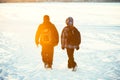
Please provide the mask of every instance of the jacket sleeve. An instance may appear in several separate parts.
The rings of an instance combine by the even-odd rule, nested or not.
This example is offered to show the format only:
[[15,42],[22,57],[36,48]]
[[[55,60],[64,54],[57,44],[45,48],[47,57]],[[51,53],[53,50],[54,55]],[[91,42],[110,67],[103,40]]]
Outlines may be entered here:
[[78,39],[77,40],[77,45],[80,45],[81,43],[81,35],[78,29],[76,27],[76,30],[77,34],[76,34]]
[[65,33],[65,27],[62,31],[61,38],[61,47],[64,48],[65,48],[66,42],[66,36],[65,38],[66,34],[65,36],[66,31]]
[[81,33],[79,31],[80,39],[80,43],[78,44],[81,44]]
[[81,35],[79,31],[78,32],[79,40],[78,38],[79,42],[78,40],[78,45],[82,44],[81,43]]
[[36,32],[35,37],[35,42],[37,46],[39,43],[40,31],[40,26],[41,26],[40,24]]
[[53,34],[52,32],[53,36],[53,45],[56,46],[57,45],[59,41],[59,37],[58,32],[54,24],[53,25],[53,30],[52,28]]

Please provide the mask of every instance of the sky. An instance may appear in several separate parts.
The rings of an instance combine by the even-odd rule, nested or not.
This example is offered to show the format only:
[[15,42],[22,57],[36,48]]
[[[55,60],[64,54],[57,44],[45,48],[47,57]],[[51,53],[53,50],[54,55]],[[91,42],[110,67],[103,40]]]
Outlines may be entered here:
[[54,2],[58,1],[59,3],[59,1],[66,2],[75,2],[73,1],[77,2],[75,1],[80,2],[119,2],[120,0],[0,0],[0,2],[50,2],[54,1],[52,2],[56,1]]

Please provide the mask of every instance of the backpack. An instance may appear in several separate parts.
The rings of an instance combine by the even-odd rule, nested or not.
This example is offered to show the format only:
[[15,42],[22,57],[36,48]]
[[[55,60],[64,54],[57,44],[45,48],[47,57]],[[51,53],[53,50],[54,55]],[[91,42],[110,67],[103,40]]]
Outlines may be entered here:
[[81,40],[80,39],[80,33],[74,26],[73,28],[69,28],[68,30],[67,43],[73,45],[79,45]]
[[40,36],[40,43],[43,44],[50,44],[52,40],[52,34],[50,29],[48,28],[46,28],[42,30]]

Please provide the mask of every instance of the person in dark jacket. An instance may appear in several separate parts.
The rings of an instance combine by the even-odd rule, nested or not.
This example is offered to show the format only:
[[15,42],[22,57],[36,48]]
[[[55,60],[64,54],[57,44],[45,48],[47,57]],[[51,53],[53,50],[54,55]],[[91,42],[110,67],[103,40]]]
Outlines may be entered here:
[[67,27],[66,25],[62,31],[61,38],[61,48],[64,49],[66,48],[68,57],[68,68],[73,68],[71,69],[75,70],[77,66],[77,64],[74,59],[74,49],[78,50],[79,48],[79,46],[81,42],[81,37],[80,33],[76,27],[75,29],[75,26],[73,24],[73,18],[72,17],[68,17],[66,20]]
[[47,68],[51,68],[52,69],[53,60],[54,48],[56,46],[57,46],[59,39],[58,31],[57,30],[55,26],[55,25],[50,22],[50,19],[48,15],[44,15],[43,19],[43,23],[39,25],[39,26],[36,32],[35,38],[35,42],[38,47],[39,43],[42,47],[42,53],[41,51],[42,58],[43,63],[44,61],[44,67]]

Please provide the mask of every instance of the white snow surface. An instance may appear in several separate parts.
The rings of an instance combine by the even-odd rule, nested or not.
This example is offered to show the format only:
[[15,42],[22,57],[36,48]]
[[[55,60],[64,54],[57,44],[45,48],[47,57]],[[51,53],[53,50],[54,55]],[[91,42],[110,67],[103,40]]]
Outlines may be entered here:
[[[49,3],[43,2],[45,3],[1,3],[0,6],[0,80],[120,80],[120,3],[56,3],[58,2],[51,3],[53,2]],[[58,46],[55,47],[54,52],[53,68],[52,70],[48,70],[44,69],[43,64],[41,57],[41,46],[37,47],[34,40],[35,38],[35,33],[37,29],[39,24],[43,22],[43,16],[47,13],[50,17],[51,22],[54,23],[59,33],[59,42]],[[81,37],[82,41],[80,46],[80,50],[75,50],[75,54],[74,55],[76,63],[77,61],[78,67],[76,72],[71,71],[67,67],[67,59],[66,50],[62,50],[60,40],[61,32],[65,25],[65,19],[70,16],[72,16],[74,20],[74,24],[78,29],[81,33]]]

